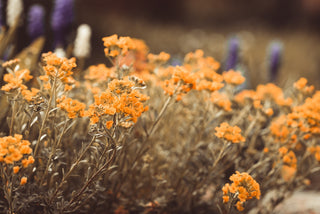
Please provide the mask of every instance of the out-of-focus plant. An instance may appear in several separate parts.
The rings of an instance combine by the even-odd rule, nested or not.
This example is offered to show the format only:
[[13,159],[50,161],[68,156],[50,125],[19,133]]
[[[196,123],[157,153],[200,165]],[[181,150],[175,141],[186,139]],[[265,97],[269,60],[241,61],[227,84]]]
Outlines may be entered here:
[[[1,88],[1,97],[7,99],[8,107],[0,140],[0,167],[1,171],[0,186],[0,206],[4,213],[103,213],[107,211],[113,213],[230,213],[243,212],[269,213],[291,193],[309,184],[309,176],[319,170],[319,142],[320,124],[319,93],[304,77],[295,82],[290,95],[274,84],[258,85],[255,90],[238,90],[246,79],[235,66],[237,57],[231,57],[233,65],[221,72],[220,63],[200,50],[187,53],[179,66],[169,65],[170,54],[163,52],[152,54],[142,40],[114,35],[103,37],[104,52],[109,64],[92,65],[87,68],[80,64],[82,73],[75,74],[78,62],[89,56],[90,50],[89,42],[91,32],[87,25],[81,25],[79,29],[73,53],[78,59],[61,57],[51,51],[42,55],[38,66],[28,70],[25,62],[31,59],[29,54],[20,55],[21,59],[12,59],[2,64],[5,71]],[[65,26],[61,19],[69,10],[62,15],[56,11],[66,10],[62,5],[72,6],[73,1],[64,2],[56,0],[52,23],[57,37],[56,42],[62,44]],[[235,40],[234,46],[239,47]]]
[[267,60],[269,80],[270,82],[274,82],[277,78],[281,64],[282,60],[283,48],[283,44],[279,41],[274,41],[270,43],[268,49],[268,60]]

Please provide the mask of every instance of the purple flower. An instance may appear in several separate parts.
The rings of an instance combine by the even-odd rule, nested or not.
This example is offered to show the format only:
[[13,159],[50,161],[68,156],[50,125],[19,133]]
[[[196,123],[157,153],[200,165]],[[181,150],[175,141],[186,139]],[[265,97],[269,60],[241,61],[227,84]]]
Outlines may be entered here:
[[0,26],[1,28],[4,24],[3,15],[3,11],[2,13],[3,9],[3,5],[2,0],[0,0]]
[[235,68],[237,65],[239,56],[240,42],[238,38],[239,37],[233,36],[235,37],[230,38],[228,42],[228,47],[227,58],[225,64],[225,70],[227,71],[231,69],[235,69]]
[[44,33],[44,19],[45,11],[43,7],[39,5],[33,5],[30,9],[28,15],[28,26],[27,30],[28,34],[32,40],[33,40],[43,35]]
[[282,42],[278,41],[274,41],[270,43],[268,52],[268,66],[270,81],[275,81],[279,72],[279,70],[281,63],[282,54],[283,50],[283,46]]
[[54,8],[52,13],[51,24],[52,29],[54,33],[55,39],[55,46],[64,44],[64,40],[70,26],[73,20],[74,16],[74,0],[55,0]]

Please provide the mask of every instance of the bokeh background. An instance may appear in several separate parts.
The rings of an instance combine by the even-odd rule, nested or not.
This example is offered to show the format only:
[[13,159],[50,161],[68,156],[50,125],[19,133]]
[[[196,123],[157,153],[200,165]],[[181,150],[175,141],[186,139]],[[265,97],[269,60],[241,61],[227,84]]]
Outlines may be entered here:
[[[288,87],[301,76],[305,77],[313,84],[319,87],[320,73],[320,0],[314,0],[231,0],[156,0],[152,1],[144,0],[131,1],[127,0],[75,0],[75,16],[67,39],[71,43],[74,39],[77,26],[83,23],[89,24],[92,29],[92,49],[91,56],[86,65],[106,62],[103,51],[102,37],[115,34],[143,39],[150,48],[150,52],[155,53],[162,51],[170,53],[174,59],[180,60],[185,53],[199,49],[203,49],[206,55],[214,56],[222,65],[226,62],[228,41],[232,36],[237,36],[240,42],[239,68],[250,78],[249,87],[254,87],[258,84],[268,82],[268,47],[272,41],[277,41],[283,44],[283,54],[278,77],[274,82],[283,87]],[[50,27],[50,13],[54,1],[36,0],[25,0],[26,10],[35,3],[43,5],[47,10],[46,19]],[[47,36],[46,50],[52,49],[52,35],[49,27],[46,31]],[[24,47],[27,40],[22,29],[20,35],[20,48]]]

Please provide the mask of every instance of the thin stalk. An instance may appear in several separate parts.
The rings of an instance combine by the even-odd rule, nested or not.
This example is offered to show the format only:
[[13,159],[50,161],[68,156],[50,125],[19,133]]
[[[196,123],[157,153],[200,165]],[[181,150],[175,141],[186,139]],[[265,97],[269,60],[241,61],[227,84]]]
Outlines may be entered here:
[[59,185],[51,197],[49,201],[49,204],[51,204],[54,198],[57,194],[58,192],[62,187],[67,178],[69,177],[72,172],[82,159],[84,155],[91,146],[95,140],[96,138],[96,136],[94,136],[91,141],[86,147],[75,162],[71,167],[67,173],[62,179]]
[[221,158],[223,157],[225,149],[226,149],[228,143],[226,142],[224,142],[223,145],[222,149],[220,151],[217,158],[216,157],[215,161],[212,166],[212,169],[214,169]]
[[14,125],[15,115],[15,111],[16,105],[15,107],[16,102],[14,98],[12,108],[12,114],[10,126],[10,133],[8,133],[12,136],[13,136],[14,130]]
[[70,201],[67,206],[67,208],[69,208],[73,202],[79,198],[83,193],[86,189],[95,179],[103,170],[104,169],[115,159],[116,149],[117,148],[114,148],[112,156],[109,161],[105,163],[102,167],[93,174],[82,188]]
[[46,110],[44,118],[42,122],[41,127],[39,133],[38,139],[35,147],[34,156],[38,155],[37,154],[40,141],[42,134],[45,124],[46,121],[49,114],[51,103],[55,93],[56,81],[57,77],[55,77],[54,80],[53,85],[50,92],[50,97],[48,103],[48,108]]
[[45,169],[44,174],[42,177],[40,184],[40,186],[42,185],[44,180],[46,177],[48,173],[48,169],[51,163],[52,157],[55,154],[56,150],[59,146],[61,142],[62,138],[65,133],[67,126],[68,118],[65,122],[63,129],[60,135],[57,143],[55,144],[54,145],[50,153],[48,161]]

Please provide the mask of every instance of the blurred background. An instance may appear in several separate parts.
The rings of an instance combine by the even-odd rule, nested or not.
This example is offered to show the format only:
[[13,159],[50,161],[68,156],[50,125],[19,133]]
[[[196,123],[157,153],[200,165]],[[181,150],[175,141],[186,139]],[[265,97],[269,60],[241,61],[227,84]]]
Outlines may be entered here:
[[[66,39],[70,44],[74,40],[77,27],[84,22],[92,27],[92,46],[91,57],[86,61],[86,65],[106,62],[103,51],[102,37],[115,34],[143,39],[150,48],[150,52],[155,53],[162,51],[169,52],[178,63],[187,52],[202,48],[207,56],[212,56],[222,64],[222,70],[232,68],[240,70],[249,78],[249,87],[254,87],[258,84],[273,81],[283,87],[288,87],[301,76],[305,77],[313,84],[319,86],[320,72],[320,0],[270,0],[266,1],[258,0],[173,0],[150,1],[144,0],[130,1],[126,0],[74,0],[74,16]],[[25,0],[25,8],[26,12],[31,5],[39,4],[45,7],[47,28],[45,33],[47,40],[45,50],[53,49],[53,35],[50,29],[50,18],[55,1],[39,0]],[[21,50],[29,42],[22,28],[19,37],[19,46]],[[227,66],[231,56],[232,43],[236,45],[236,59],[232,66]],[[278,58],[275,65],[271,65],[273,49],[279,49]],[[276,72],[276,78],[270,76],[270,72]]]

